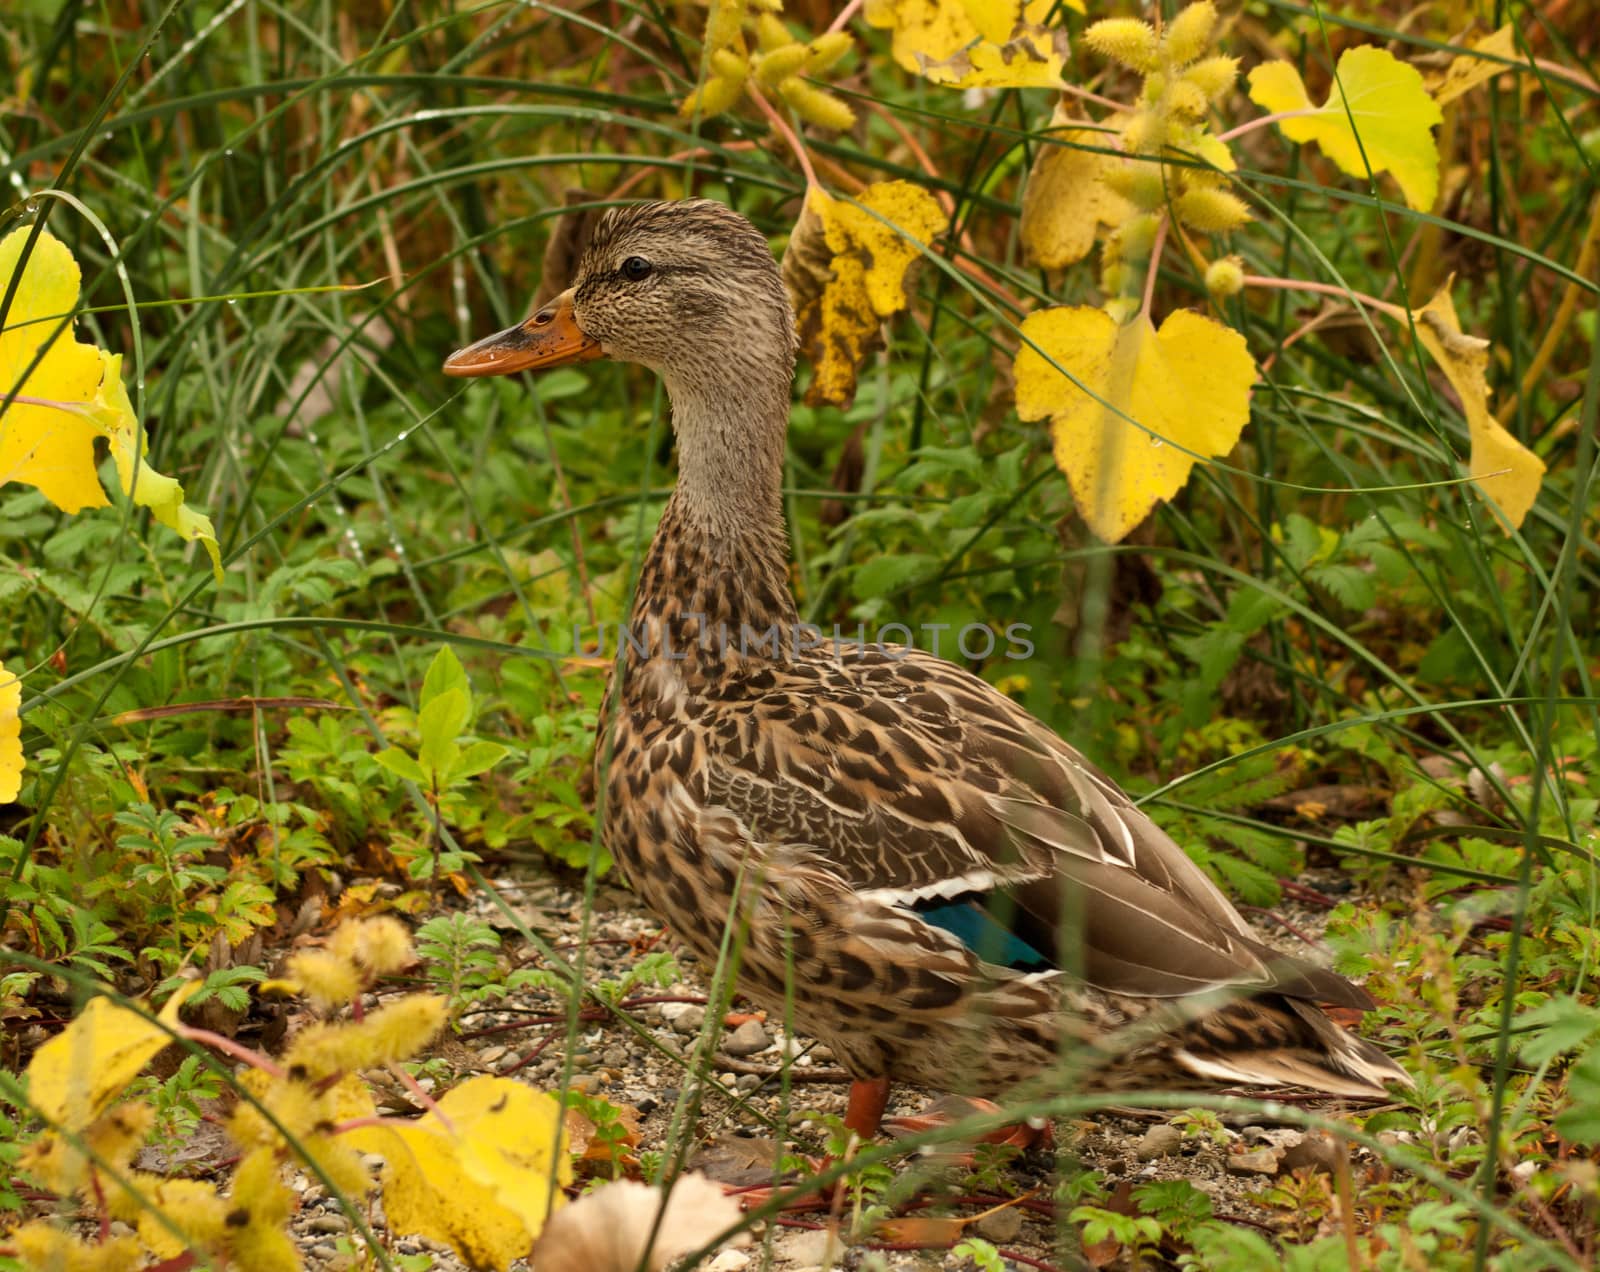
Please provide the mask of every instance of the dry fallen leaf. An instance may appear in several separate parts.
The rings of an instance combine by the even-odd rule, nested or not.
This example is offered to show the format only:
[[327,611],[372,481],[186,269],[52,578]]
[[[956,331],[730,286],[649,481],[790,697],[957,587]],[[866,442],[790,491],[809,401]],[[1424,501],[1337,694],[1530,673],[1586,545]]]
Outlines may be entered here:
[[[659,1189],[632,1181],[617,1181],[591,1192],[551,1217],[533,1250],[529,1264],[542,1272],[663,1272],[673,1261],[699,1248],[716,1234],[737,1222],[741,1214],[738,1203],[724,1194],[722,1188],[701,1175],[681,1175],[666,1195]],[[729,1245],[746,1245],[749,1236],[741,1232]]]
[[1519,62],[1513,27],[1508,24],[1472,43],[1474,54],[1455,56],[1438,81],[1429,86],[1434,99],[1442,107],[1479,85],[1503,73],[1516,71],[1517,67],[1505,65],[1505,61]]

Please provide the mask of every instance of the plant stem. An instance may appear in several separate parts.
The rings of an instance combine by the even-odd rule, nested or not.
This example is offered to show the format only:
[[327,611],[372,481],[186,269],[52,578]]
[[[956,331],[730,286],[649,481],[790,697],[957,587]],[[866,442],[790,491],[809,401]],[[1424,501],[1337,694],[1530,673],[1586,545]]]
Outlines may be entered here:
[[1322,107],[1309,107],[1294,110],[1278,112],[1247,121],[1217,136],[1217,140],[1226,143],[1260,128],[1289,119],[1306,117],[1322,113]]
[[1403,321],[1406,314],[1405,308],[1338,285],[1305,280],[1287,279],[1268,276],[1246,275],[1243,280],[1245,286],[1284,290],[1301,291],[1330,296],[1362,304],[1398,321]]
[[752,82],[746,82],[745,90],[766,116],[774,128],[786,141],[795,155],[805,177],[808,189],[821,187],[803,142],[789,124]]

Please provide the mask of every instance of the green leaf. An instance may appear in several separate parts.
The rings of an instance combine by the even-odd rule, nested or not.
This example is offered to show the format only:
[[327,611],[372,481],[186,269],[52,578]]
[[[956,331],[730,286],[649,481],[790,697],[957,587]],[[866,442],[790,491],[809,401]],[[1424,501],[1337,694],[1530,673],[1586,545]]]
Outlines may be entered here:
[[465,672],[457,656],[449,645],[443,645],[438,651],[431,662],[422,685],[420,703],[424,711],[437,696],[452,690],[460,690],[464,696],[467,715],[471,713],[471,688]]
[[400,748],[392,746],[378,753],[374,758],[378,764],[401,778],[426,786],[428,782],[428,775],[416,759]]
[[[424,767],[441,774],[447,772],[460,755],[454,741],[465,729],[470,712],[470,694],[465,688],[451,687],[437,692],[423,707],[418,718],[418,728],[421,741],[418,757]],[[439,762],[448,754],[450,763]]]
[[463,750],[450,774],[451,778],[462,779],[478,775],[496,766],[508,752],[508,748],[496,742],[481,740],[472,743]]
[[927,553],[900,553],[879,556],[863,564],[855,573],[855,589],[857,596],[864,600],[880,597],[931,577],[938,569],[939,559]]

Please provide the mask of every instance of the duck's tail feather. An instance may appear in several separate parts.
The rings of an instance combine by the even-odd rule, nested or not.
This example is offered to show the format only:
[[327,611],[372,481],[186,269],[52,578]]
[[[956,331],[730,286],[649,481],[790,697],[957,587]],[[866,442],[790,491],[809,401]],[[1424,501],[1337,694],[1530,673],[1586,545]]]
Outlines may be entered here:
[[1410,1075],[1378,1048],[1338,1026],[1314,1004],[1276,997],[1232,1004],[1190,1024],[1172,1058],[1207,1084],[1305,1087],[1332,1095],[1381,1099],[1390,1084],[1415,1085]]

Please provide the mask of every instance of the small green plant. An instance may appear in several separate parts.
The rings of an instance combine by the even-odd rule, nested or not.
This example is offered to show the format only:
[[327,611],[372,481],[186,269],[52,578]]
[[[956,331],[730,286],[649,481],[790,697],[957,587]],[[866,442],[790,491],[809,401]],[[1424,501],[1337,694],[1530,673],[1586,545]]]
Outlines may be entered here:
[[994,1245],[980,1237],[966,1237],[951,1248],[951,1256],[959,1259],[964,1258],[970,1260],[978,1272],[1007,1272],[1008,1264]]
[[502,996],[506,993],[505,975],[500,956],[502,943],[500,936],[489,924],[464,913],[437,916],[424,922],[416,931],[415,940],[424,978],[434,990],[445,997],[452,1022],[457,1022],[464,1010]]
[[434,822],[434,850],[430,864],[414,860],[408,868],[413,878],[437,877],[441,867],[450,864],[442,860],[442,820],[444,800],[464,782],[493,768],[508,754],[504,744],[469,737],[463,747],[462,739],[473,719],[474,701],[467,675],[451,647],[443,645],[433,659],[423,680],[415,722],[418,744],[415,753],[393,745],[377,753],[375,760],[394,775],[418,785],[428,802]]

